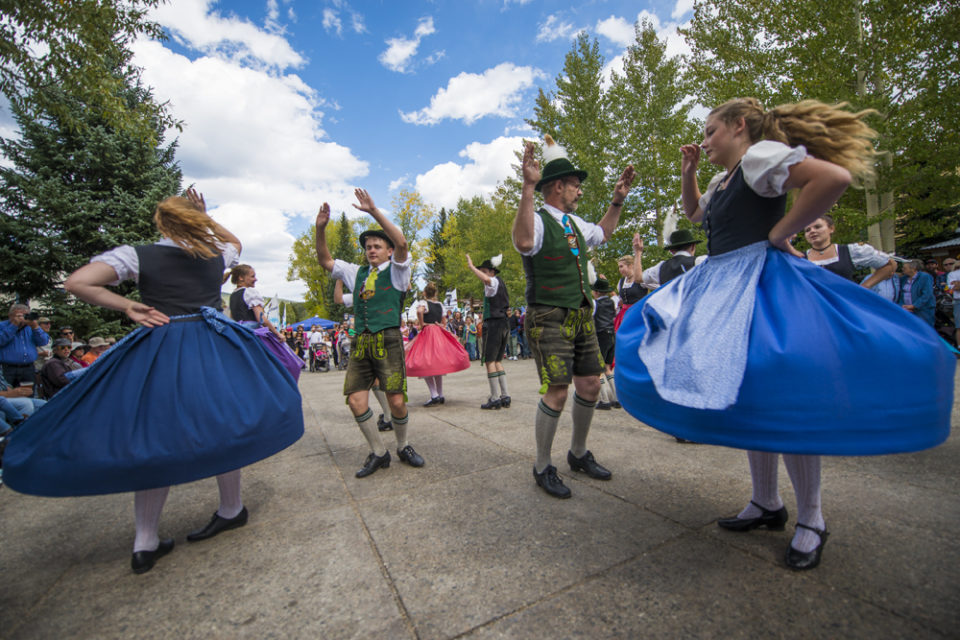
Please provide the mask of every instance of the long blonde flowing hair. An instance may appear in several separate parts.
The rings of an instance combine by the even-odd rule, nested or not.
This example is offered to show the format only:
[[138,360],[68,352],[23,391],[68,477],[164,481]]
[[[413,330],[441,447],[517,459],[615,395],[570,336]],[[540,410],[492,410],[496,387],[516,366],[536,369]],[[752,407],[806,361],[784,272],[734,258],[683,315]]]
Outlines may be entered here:
[[851,173],[855,184],[860,185],[873,176],[876,152],[872,143],[878,134],[862,120],[867,116],[876,114],[876,110],[870,109],[854,112],[848,111],[849,103],[843,102],[832,106],[816,100],[806,100],[793,104],[787,104],[765,111],[759,101],[754,98],[737,98],[729,101],[713,109],[709,114],[728,124],[734,124],[739,118],[743,117],[751,142],[757,142],[764,139],[782,142],[791,146],[803,145],[812,156],[844,167]]
[[222,253],[219,245],[227,242],[218,225],[201,209],[185,197],[171,196],[158,203],[153,218],[158,230],[193,257],[211,258]]

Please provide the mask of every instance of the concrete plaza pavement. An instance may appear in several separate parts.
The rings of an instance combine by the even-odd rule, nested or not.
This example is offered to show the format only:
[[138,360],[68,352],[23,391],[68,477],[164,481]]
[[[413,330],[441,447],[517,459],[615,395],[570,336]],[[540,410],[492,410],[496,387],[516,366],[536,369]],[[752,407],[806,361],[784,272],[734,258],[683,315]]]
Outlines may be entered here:
[[[750,497],[750,479],[744,452],[712,446],[682,445],[617,410],[596,413],[588,445],[615,476],[607,483],[569,472],[565,460],[570,434],[569,411],[562,414],[553,459],[574,497],[556,501],[536,488],[532,478],[534,414],[539,397],[532,361],[505,362],[514,405],[505,411],[479,411],[488,387],[480,364],[444,379],[445,406],[422,408],[428,397],[423,381],[410,379],[410,441],[427,462],[420,470],[397,462],[365,479],[354,478],[368,450],[341,396],[343,372],[305,373],[301,378],[306,434],[295,446],[244,470],[244,501],[250,512],[249,525],[200,543],[186,543],[185,534],[206,523],[218,504],[215,479],[172,488],[161,523],[161,536],[175,536],[177,547],[145,575],[134,575],[128,567],[134,530],[131,494],[47,500],[0,489],[0,638],[358,638],[399,639],[772,637],[795,638],[957,638],[960,619],[960,443],[956,435],[936,449],[909,455],[823,459],[823,510],[831,535],[818,570],[795,573],[782,564],[797,514],[791,485],[781,464],[780,488],[791,517],[787,531],[739,534],[718,529],[715,519],[737,513]],[[890,402],[898,402],[892,377]]]

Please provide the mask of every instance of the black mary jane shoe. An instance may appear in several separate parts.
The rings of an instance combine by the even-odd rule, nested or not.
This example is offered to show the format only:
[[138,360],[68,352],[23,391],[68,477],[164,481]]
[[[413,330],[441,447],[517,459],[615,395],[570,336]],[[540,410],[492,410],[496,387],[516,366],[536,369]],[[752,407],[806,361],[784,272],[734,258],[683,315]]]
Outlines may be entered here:
[[433,397],[427,402],[423,404],[423,407],[431,407],[437,405],[442,404],[442,400],[439,396],[437,397]]
[[589,477],[600,480],[609,480],[612,476],[611,472],[596,462],[592,453],[588,450],[583,456],[579,458],[575,457],[572,451],[568,451],[567,461],[572,471],[586,473]]
[[817,567],[820,563],[823,548],[829,535],[827,531],[808,526],[797,522],[796,527],[806,529],[814,532],[819,536],[820,541],[816,548],[809,552],[801,552],[793,548],[792,544],[788,547],[785,560],[788,567],[794,570],[808,570]]
[[498,397],[498,399],[491,399],[486,403],[482,404],[480,408],[483,410],[499,410],[502,405],[501,401]]
[[222,532],[244,526],[248,520],[248,511],[244,506],[239,514],[233,518],[228,519],[220,516],[215,512],[209,523],[203,528],[188,534],[186,538],[188,542],[194,542],[204,540],[213,537]]
[[537,473],[535,465],[533,468],[533,474],[537,485],[543,489],[548,494],[554,497],[564,499],[571,497],[571,492],[569,488],[565,486],[557,474],[556,468],[552,465],[548,465],[542,473]]
[[783,531],[788,517],[788,513],[785,506],[775,511],[768,510],[752,500],[749,502],[762,511],[760,517],[750,518],[740,518],[736,517],[719,519],[717,522],[718,526],[733,531],[744,532],[761,527],[765,527],[769,530],[774,531]]
[[393,430],[392,421],[384,421],[384,414],[380,414],[378,418],[377,426],[379,431],[384,432]]
[[362,478],[372,474],[381,468],[388,468],[391,461],[391,456],[388,450],[383,456],[377,456],[371,452],[366,459],[364,465],[360,470],[356,472],[355,477]]
[[500,400],[500,404],[502,408],[509,408],[511,405],[511,397],[509,396],[501,396]]
[[604,401],[600,401],[596,403],[595,408],[597,410],[612,410],[612,404]]
[[175,545],[174,539],[160,540],[157,550],[150,551],[137,551],[132,554],[131,563],[131,568],[135,574],[142,574],[147,572],[152,569],[157,559],[166,555],[172,551]]

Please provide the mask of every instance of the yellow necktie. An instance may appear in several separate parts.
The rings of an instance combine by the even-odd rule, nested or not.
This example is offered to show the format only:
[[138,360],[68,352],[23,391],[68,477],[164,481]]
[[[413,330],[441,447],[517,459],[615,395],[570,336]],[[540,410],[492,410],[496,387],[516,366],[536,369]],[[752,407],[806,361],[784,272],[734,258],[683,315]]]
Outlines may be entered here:
[[372,297],[375,293],[375,284],[378,276],[378,272],[379,271],[372,267],[364,283],[363,287],[366,298]]

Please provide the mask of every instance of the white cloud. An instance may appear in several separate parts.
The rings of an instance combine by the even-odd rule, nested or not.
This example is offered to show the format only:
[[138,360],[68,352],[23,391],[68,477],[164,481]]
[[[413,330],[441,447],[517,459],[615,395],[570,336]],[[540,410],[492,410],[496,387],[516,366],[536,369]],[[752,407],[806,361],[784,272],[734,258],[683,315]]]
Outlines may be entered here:
[[671,16],[672,19],[677,20],[687,13],[693,10],[694,0],[677,0]]
[[449,162],[437,165],[427,172],[416,177],[415,184],[417,190],[427,202],[438,207],[454,208],[460,198],[468,199],[478,195],[488,197],[494,193],[498,184],[515,172],[511,165],[519,163],[514,153],[522,149],[523,137],[499,137],[488,143],[472,142],[458,154],[468,161],[463,164]]
[[335,32],[338,36],[342,35],[342,23],[337,12],[329,8],[325,8],[323,11],[323,15],[322,24],[325,30]]
[[302,282],[286,282],[288,260],[294,238],[308,228],[319,205],[326,200],[337,210],[352,211],[353,187],[357,179],[368,174],[368,166],[347,148],[328,139],[321,125],[326,102],[295,74],[286,74],[242,64],[237,60],[212,54],[191,60],[166,48],[159,42],[141,40],[133,44],[135,64],[143,68],[143,78],[160,100],[169,100],[172,113],[186,123],[178,139],[177,158],[183,169],[185,186],[193,183],[205,194],[212,216],[237,234],[245,246],[242,259],[257,269],[263,293],[272,295],[276,292],[287,298],[302,299],[306,289]]
[[266,32],[247,20],[234,17],[223,17],[220,13],[210,10],[214,0],[180,0],[170,4],[161,4],[150,12],[150,18],[167,28],[176,41],[186,47],[212,55],[249,64],[282,68],[301,66],[305,61],[301,55],[293,49],[287,40],[279,34]]
[[363,33],[367,31],[364,21],[364,19],[362,15],[358,13],[351,13],[351,24],[354,32],[359,34]]
[[408,183],[409,174],[406,174],[394,180],[389,183],[388,190],[392,192],[398,190],[402,186]]
[[540,70],[532,67],[519,67],[511,63],[503,63],[487,70],[480,74],[462,73],[450,79],[446,88],[442,88],[431,98],[429,106],[420,110],[401,114],[402,119],[406,122],[419,125],[434,124],[444,119],[462,119],[467,125],[485,116],[513,117],[524,91],[534,85],[534,80],[545,76]]
[[626,47],[634,41],[634,25],[625,20],[627,19],[611,16],[605,20],[598,21],[596,28],[597,33],[609,39],[621,47]]
[[388,47],[377,59],[388,69],[402,73],[408,71],[410,63],[415,55],[423,38],[435,32],[433,18],[428,16],[419,21],[412,38],[397,37],[386,40]]
[[279,17],[279,9],[278,0],[267,0],[267,19],[272,22],[275,22]]
[[535,42],[550,42],[559,39],[567,39],[575,37],[581,30],[576,28],[572,23],[562,21],[558,14],[554,14],[549,16],[539,27]]

